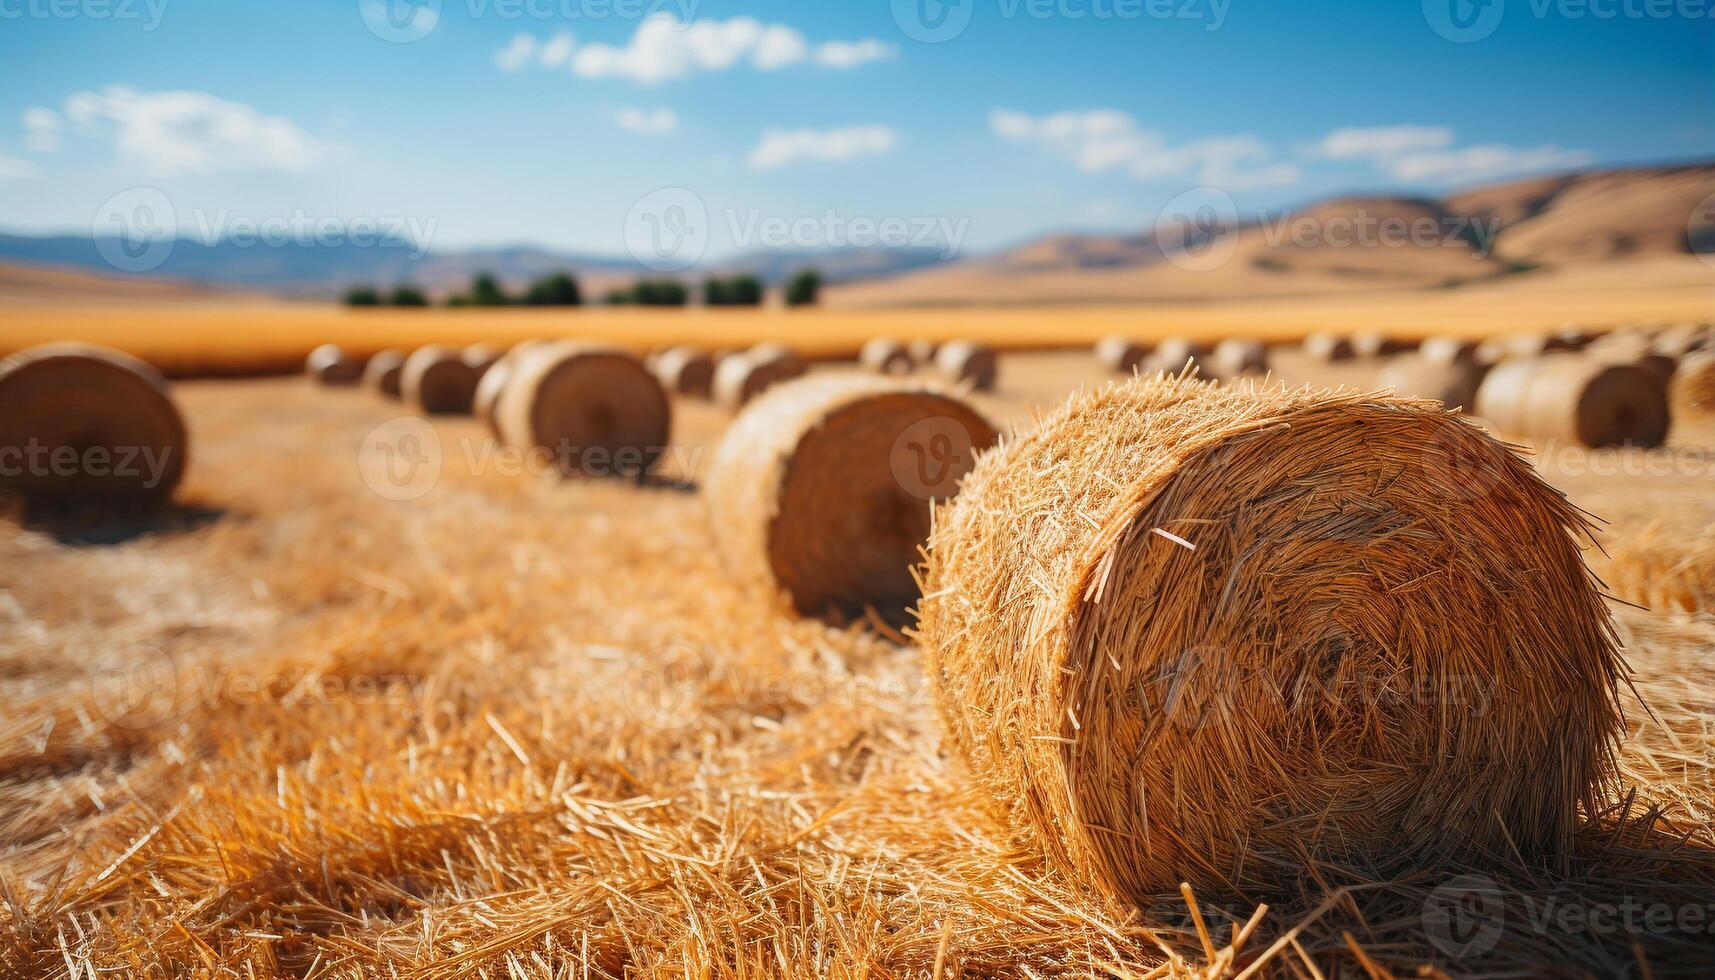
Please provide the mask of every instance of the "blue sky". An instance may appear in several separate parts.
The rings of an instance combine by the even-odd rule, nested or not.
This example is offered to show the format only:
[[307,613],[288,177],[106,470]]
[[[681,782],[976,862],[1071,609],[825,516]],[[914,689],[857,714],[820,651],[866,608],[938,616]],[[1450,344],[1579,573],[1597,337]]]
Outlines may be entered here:
[[[158,188],[174,205],[181,234],[215,234],[234,218],[379,219],[427,229],[433,249],[528,243],[618,256],[637,202],[662,187],[688,188],[709,210],[709,253],[730,251],[744,215],[961,221],[966,249],[986,250],[1048,231],[1144,229],[1174,195],[1205,184],[1223,189],[1242,209],[1283,207],[1350,190],[1429,193],[1514,175],[1569,167],[1715,156],[1715,0],[1437,0],[1381,3],[1220,0],[923,0],[794,3],[682,0],[441,0],[438,11],[401,0],[0,0],[0,229],[87,232],[109,198],[132,187]],[[966,26],[950,39],[926,44],[922,25],[943,15]],[[1447,4],[1459,3],[1475,25],[1458,41]],[[391,22],[415,40],[390,42]]]

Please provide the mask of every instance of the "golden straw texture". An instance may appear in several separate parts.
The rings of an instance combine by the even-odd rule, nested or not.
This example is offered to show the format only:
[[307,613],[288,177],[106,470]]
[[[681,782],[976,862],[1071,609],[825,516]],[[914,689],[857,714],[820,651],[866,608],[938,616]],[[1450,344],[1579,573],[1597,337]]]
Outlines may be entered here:
[[1282,887],[1315,860],[1375,874],[1476,854],[1557,853],[1568,845],[1579,813],[1607,779],[1620,720],[1616,690],[1623,668],[1613,627],[1574,538],[1587,529],[1581,514],[1504,446],[1432,404],[1383,396],[1202,383],[1182,377],[1125,382],[1075,400],[1027,435],[983,456],[954,501],[939,510],[925,565],[919,640],[950,740],[1026,844],[1064,874],[1118,900],[1136,900],[1185,880],[1222,891]]

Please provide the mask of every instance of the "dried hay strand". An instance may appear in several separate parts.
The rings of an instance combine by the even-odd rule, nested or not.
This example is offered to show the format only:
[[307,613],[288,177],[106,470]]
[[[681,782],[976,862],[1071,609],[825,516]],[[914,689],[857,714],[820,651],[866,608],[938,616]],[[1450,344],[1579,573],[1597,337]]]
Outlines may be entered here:
[[734,412],[776,384],[802,376],[806,369],[802,362],[793,358],[767,357],[759,360],[750,352],[739,352],[722,357],[716,368],[712,384],[713,400]]
[[1099,340],[1093,349],[1098,360],[1111,371],[1122,374],[1134,374],[1150,355],[1151,349],[1147,344],[1122,336],[1110,336]]
[[1479,355],[1481,346],[1478,341],[1467,338],[1448,336],[1438,336],[1425,339],[1419,346],[1417,352],[1420,357],[1432,363],[1445,364],[1463,363],[1484,364],[1494,363]]
[[86,344],[54,343],[24,349],[0,361],[0,460],[11,464],[0,468],[0,491],[19,495],[30,515],[97,508],[104,512],[146,510],[164,503],[184,476],[188,442],[186,426],[164,378],[150,364],[115,350]]
[[479,380],[505,355],[497,347],[484,343],[478,343],[465,346],[459,354],[464,363],[476,371]]
[[672,415],[667,392],[636,356],[622,349],[596,344],[564,343],[538,349],[511,362],[511,375],[493,408],[502,441],[517,448],[547,450],[563,475],[639,477],[647,473],[666,449]]
[[402,397],[402,373],[405,361],[404,353],[395,349],[388,349],[378,352],[370,358],[364,368],[363,377],[364,384],[385,396],[397,399]]
[[998,368],[998,359],[995,351],[986,345],[968,340],[955,340],[942,344],[936,353],[934,365],[939,374],[950,381],[970,385],[977,391],[988,391],[994,389]]
[[1167,338],[1160,342],[1145,363],[1143,374],[1165,373],[1178,374],[1189,366],[1201,372],[1208,369],[1204,362],[1210,355],[1211,349],[1207,343],[1180,338]]
[[683,396],[707,400],[711,396],[716,363],[714,358],[701,349],[685,345],[678,345],[661,352],[654,359],[652,370],[661,383],[669,392]]
[[1679,361],[1671,386],[1672,405],[1674,410],[1700,415],[1715,413],[1715,351],[1703,350],[1689,354]]
[[873,338],[864,343],[860,350],[859,361],[864,368],[877,374],[890,375],[910,375],[915,369],[916,363],[907,346],[899,341],[887,338]]
[[1277,888],[1317,861],[1376,875],[1477,854],[1560,854],[1609,775],[1620,725],[1618,637],[1574,537],[1589,530],[1582,514],[1499,442],[1430,403],[1377,395],[1206,383],[1185,376],[1124,382],[1074,400],[1030,433],[981,457],[958,497],[938,512],[924,570],[919,642],[950,740],[1026,844],[1062,873],[1120,901],[1138,901],[1183,880],[1225,892]]
[[1350,360],[1356,356],[1356,351],[1350,338],[1341,335],[1329,333],[1315,333],[1304,338],[1301,348],[1305,355],[1317,362],[1328,363]]
[[1545,440],[1553,439],[1593,448],[1626,445],[1649,448],[1661,445],[1669,427],[1670,417],[1666,389],[1657,374],[1632,364],[1614,364],[1582,355],[1560,354],[1506,362],[1491,370],[1478,389],[1475,413],[1491,421],[1501,431]]
[[1213,379],[1230,380],[1245,376],[1266,374],[1269,369],[1269,360],[1266,346],[1261,341],[1241,338],[1228,338],[1217,345],[1206,360],[1205,366]]
[[1379,387],[1393,389],[1401,395],[1438,401],[1446,408],[1457,411],[1470,411],[1476,402],[1476,396],[1488,368],[1470,361],[1437,362],[1419,355],[1397,356],[1386,363],[1379,374],[1377,382]]
[[463,360],[459,351],[440,345],[429,345],[418,349],[406,358],[401,370],[400,386],[403,400],[428,414],[470,414],[479,379],[476,370]]
[[306,358],[305,373],[322,385],[341,386],[356,384],[362,376],[362,365],[336,344],[323,344],[313,349]]
[[785,383],[754,402],[732,423],[716,451],[703,492],[717,547],[731,576],[753,589],[780,596],[784,604],[805,615],[852,618],[871,608],[884,615],[895,614],[919,597],[912,569],[929,534],[932,502],[951,496],[981,450],[995,443],[996,431],[978,412],[952,395],[916,383],[858,375],[820,375]]

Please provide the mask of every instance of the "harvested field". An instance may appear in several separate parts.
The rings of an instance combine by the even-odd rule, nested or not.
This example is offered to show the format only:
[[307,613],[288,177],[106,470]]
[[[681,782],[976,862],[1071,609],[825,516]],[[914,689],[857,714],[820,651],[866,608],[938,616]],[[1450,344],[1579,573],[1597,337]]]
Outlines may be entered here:
[[[919,652],[881,621],[840,628],[781,615],[774,598],[737,587],[722,570],[695,487],[732,415],[707,401],[674,398],[672,438],[649,485],[551,477],[496,445],[479,419],[436,417],[417,470],[377,469],[361,455],[401,408],[362,388],[327,389],[284,378],[178,384],[194,455],[174,511],[150,524],[57,534],[0,527],[0,976],[418,977],[1312,975],[1412,975],[1427,964],[1451,974],[1708,976],[1715,958],[1715,620],[1710,620],[1715,514],[1715,425],[1677,421],[1663,450],[1543,448],[1541,475],[1605,525],[1591,566],[1610,586],[1631,671],[1615,780],[1583,822],[1568,860],[1540,867],[1500,854],[1390,880],[1319,864],[1282,892],[1165,890],[1125,909],[1020,846],[943,739]],[[1110,373],[1088,352],[1002,355],[996,390],[971,397],[989,418],[1018,428]],[[1374,364],[1308,365],[1285,352],[1275,367],[1287,379],[1365,382]]]

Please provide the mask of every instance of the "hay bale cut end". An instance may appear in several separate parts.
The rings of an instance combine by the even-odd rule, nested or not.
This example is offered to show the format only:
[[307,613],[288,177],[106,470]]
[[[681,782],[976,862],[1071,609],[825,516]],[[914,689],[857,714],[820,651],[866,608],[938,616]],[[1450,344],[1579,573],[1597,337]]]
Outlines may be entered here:
[[1351,340],[1345,336],[1329,333],[1317,333],[1306,337],[1302,343],[1302,351],[1310,358],[1318,362],[1326,363],[1350,360],[1356,356],[1356,351]]
[[462,360],[477,373],[479,381],[504,355],[500,349],[491,345],[483,343],[478,343],[464,347],[460,354]]
[[970,385],[977,391],[988,391],[994,389],[998,371],[998,359],[995,351],[986,345],[966,340],[955,340],[942,345],[936,353],[935,365],[938,373],[950,381]]
[[406,357],[400,350],[388,349],[376,353],[370,358],[365,367],[363,377],[365,385],[385,396],[396,399],[402,397],[402,372]]
[[1143,365],[1152,352],[1148,345],[1130,338],[1119,336],[1110,336],[1101,339],[1095,344],[1094,353],[1098,360],[1111,371],[1122,374],[1133,374]]
[[479,378],[476,370],[463,360],[457,350],[437,345],[429,345],[415,351],[405,359],[400,378],[401,394],[404,400],[427,414],[471,414]]
[[331,386],[345,386],[357,384],[363,374],[363,366],[336,344],[323,344],[313,349],[306,358],[305,373],[320,384]]
[[1628,445],[1646,448],[1662,445],[1671,422],[1666,387],[1658,375],[1638,365],[1605,363],[1602,359],[1570,354],[1560,354],[1506,362],[1491,370],[1477,392],[1476,411],[1502,431],[1542,440],[1552,439],[1593,448]]
[[707,399],[711,396],[716,363],[714,358],[706,352],[694,347],[678,345],[661,352],[655,358],[652,369],[658,379],[669,392],[692,398]]
[[981,415],[954,396],[906,381],[858,375],[805,377],[779,386],[748,406],[722,437],[703,490],[718,548],[731,574],[748,587],[783,597],[784,603],[806,615],[852,618],[872,607],[885,616],[896,616],[919,595],[912,572],[928,534],[932,502],[952,495],[979,451],[994,443],[996,431]]
[[747,352],[739,352],[723,357],[716,368],[712,384],[712,394],[715,401],[730,410],[737,410],[776,384],[802,376],[806,372],[802,362],[789,358],[771,358],[757,359]]
[[909,375],[915,370],[916,363],[907,346],[899,341],[886,338],[872,338],[862,346],[859,356],[860,364],[868,370],[878,374],[891,375]]
[[1570,845],[1580,805],[1596,801],[1621,724],[1616,690],[1623,667],[1611,621],[1573,534],[1588,531],[1582,514],[1499,442],[1429,403],[1380,396],[1158,377],[1122,383],[1077,399],[1024,436],[982,456],[955,499],[940,510],[927,553],[918,639],[951,743],[1025,843],[1066,876],[1120,901],[1139,901],[1186,881],[1221,892],[1286,888],[1310,859],[1382,874],[1485,852],[1561,853]]
[[777,342],[764,342],[754,345],[744,353],[752,362],[777,365],[790,372],[793,377],[806,373],[810,364],[804,356],[787,345]]
[[547,452],[562,475],[639,477],[647,473],[667,449],[671,417],[668,395],[658,380],[629,352],[604,345],[567,343],[546,348],[512,361],[510,376],[493,409],[502,440],[511,446]]
[[20,496],[29,515],[98,509],[102,516],[146,510],[165,502],[184,476],[189,442],[184,421],[164,379],[152,366],[119,351],[85,344],[55,343],[24,349],[0,361],[0,464],[0,489]]
[[1470,361],[1435,361],[1419,354],[1395,357],[1386,363],[1378,377],[1378,386],[1393,389],[1400,395],[1439,401],[1446,409],[1468,412],[1473,410],[1478,390],[1487,372],[1486,368]]

